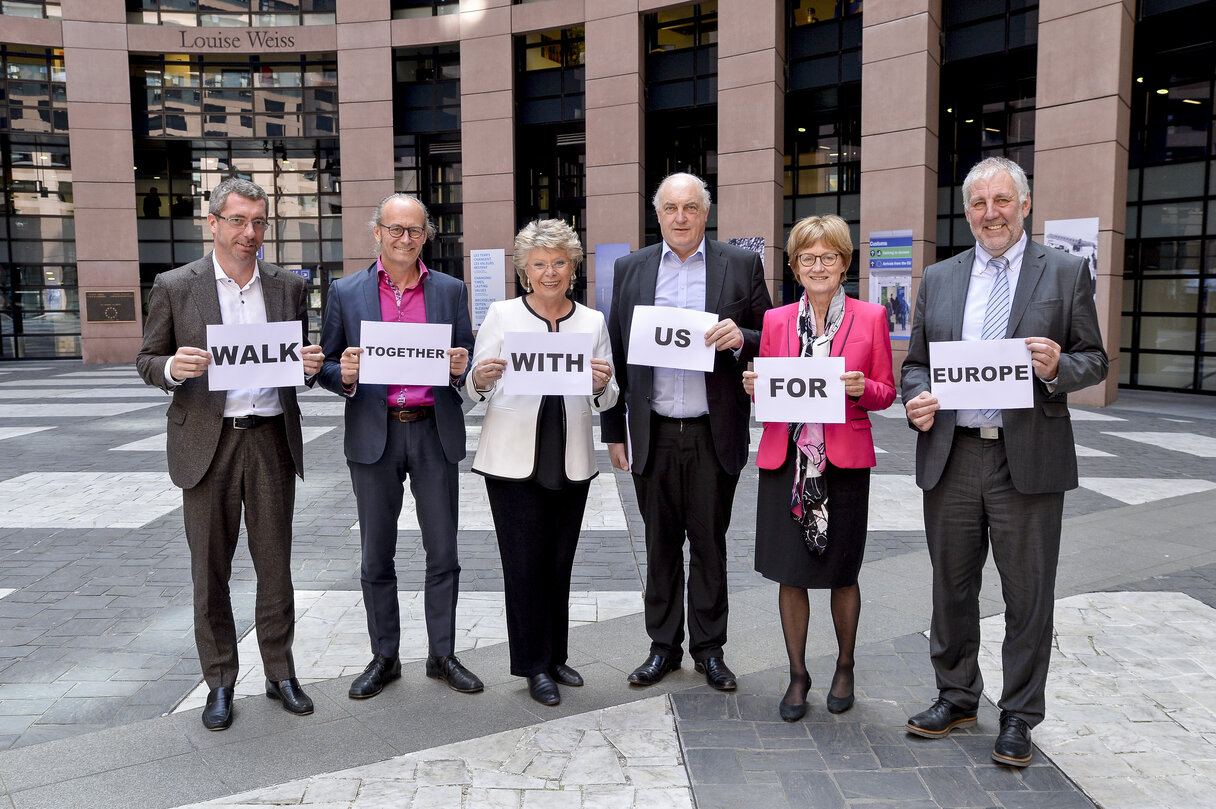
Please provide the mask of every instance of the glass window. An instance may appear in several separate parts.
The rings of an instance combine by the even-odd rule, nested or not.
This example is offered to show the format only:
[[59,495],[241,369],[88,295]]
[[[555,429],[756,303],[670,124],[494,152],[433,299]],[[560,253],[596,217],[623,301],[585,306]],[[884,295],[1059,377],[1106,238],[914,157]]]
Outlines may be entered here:
[[238,27],[251,27],[331,24],[336,21],[336,0],[126,0],[127,22],[134,23],[187,26]]

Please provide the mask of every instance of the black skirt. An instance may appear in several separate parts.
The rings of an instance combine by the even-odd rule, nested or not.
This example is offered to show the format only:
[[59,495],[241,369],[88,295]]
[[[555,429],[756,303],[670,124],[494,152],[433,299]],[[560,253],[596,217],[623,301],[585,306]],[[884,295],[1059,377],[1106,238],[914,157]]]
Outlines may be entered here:
[[756,537],[755,542],[755,570],[766,578],[784,585],[809,589],[825,589],[851,586],[856,583],[864,555],[867,527],[870,468],[842,469],[827,463],[824,473],[827,490],[828,528],[827,548],[821,556],[809,550],[803,540],[800,527],[793,517],[790,508],[797,449],[789,442],[785,462],[778,470],[759,469]]

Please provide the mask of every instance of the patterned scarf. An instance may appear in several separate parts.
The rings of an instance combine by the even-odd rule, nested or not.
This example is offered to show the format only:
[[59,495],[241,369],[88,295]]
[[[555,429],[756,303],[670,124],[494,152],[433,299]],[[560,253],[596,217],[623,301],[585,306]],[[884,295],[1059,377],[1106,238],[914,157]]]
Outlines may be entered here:
[[[823,424],[819,423],[790,423],[789,428],[790,435],[798,451],[791,501],[791,516],[799,525],[807,548],[821,556],[826,549],[828,519],[826,483],[822,475],[826,462]],[[806,293],[800,298],[797,319],[801,357],[829,356],[832,339],[842,323],[845,301],[844,287],[838,287],[829,305],[824,328],[818,331],[813,308]]]

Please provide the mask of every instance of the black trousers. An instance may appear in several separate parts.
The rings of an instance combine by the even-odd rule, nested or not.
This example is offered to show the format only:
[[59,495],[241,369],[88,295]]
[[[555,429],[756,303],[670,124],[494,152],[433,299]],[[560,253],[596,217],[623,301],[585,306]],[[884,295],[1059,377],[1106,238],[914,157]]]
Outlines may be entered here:
[[683,549],[686,536],[690,553],[687,584],[689,653],[696,660],[722,656],[727,636],[728,600],[725,540],[739,476],[724,472],[716,457],[708,419],[680,422],[656,418],[652,421],[650,459],[645,473],[633,477],[645,529],[647,554],[647,573],[644,599],[645,619],[653,653],[678,659],[682,656],[685,618],[685,577]]
[[255,627],[266,677],[277,682],[295,676],[291,650],[294,634],[294,598],[290,565],[295,484],[295,473],[282,418],[275,422],[244,431],[225,426],[210,467],[198,485],[183,491],[183,512],[187,542],[190,550],[194,598],[194,623],[196,643],[204,678],[209,688],[235,686],[239,665],[235,624],[231,603],[229,583],[243,507],[248,545],[256,576]]
[[445,458],[434,418],[405,423],[390,420],[384,455],[372,465],[348,461],[358,511],[362,552],[361,581],[372,652],[387,657],[398,657],[401,631],[395,558],[398,535],[397,523],[403,504],[405,478],[409,476],[411,492],[414,498],[426,559],[424,607],[429,653],[437,657],[453,655],[460,568],[458,560],[457,537],[459,502],[458,467]]
[[979,592],[984,565],[991,545],[1005,604],[1005,636],[1002,648],[1003,688],[998,706],[1034,726],[1042,721],[1045,708],[1045,688],[1053,637],[1054,590],[1061,533],[1064,492],[1027,495],[1016,491],[1011,480],[1004,442],[956,434],[948,463],[937,486],[923,493],[927,545],[933,568],[933,602],[930,651],[940,695],[961,708],[975,710],[984,689],[978,662],[980,639]]
[[531,481],[514,481],[486,478],[486,486],[501,555],[504,580],[506,615],[512,675],[527,677],[550,671],[554,666],[566,663],[568,654],[569,594],[572,567],[590,482],[571,483],[558,490],[547,489]]

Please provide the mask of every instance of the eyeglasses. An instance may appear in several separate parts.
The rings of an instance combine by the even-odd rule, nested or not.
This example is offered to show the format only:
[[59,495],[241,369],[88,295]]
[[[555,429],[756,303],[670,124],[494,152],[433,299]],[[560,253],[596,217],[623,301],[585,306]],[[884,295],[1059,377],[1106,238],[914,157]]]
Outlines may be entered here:
[[247,226],[252,225],[255,230],[260,232],[265,231],[269,224],[269,220],[262,218],[248,219],[244,217],[229,217],[218,214],[214,214],[216,218],[227,222],[235,228],[243,231]]
[[531,270],[538,273],[542,273],[548,270],[550,267],[559,273],[565,270],[570,264],[569,260],[559,259],[552,262],[534,262],[528,265]]
[[408,233],[410,238],[415,240],[421,238],[426,231],[424,228],[416,227],[406,227],[399,225],[380,225],[380,227],[387,231],[393,238],[399,238]]
[[826,269],[834,267],[840,258],[840,254],[833,252],[828,252],[818,255],[807,252],[798,254],[795,258],[798,264],[804,268],[813,268],[818,262]]

